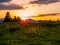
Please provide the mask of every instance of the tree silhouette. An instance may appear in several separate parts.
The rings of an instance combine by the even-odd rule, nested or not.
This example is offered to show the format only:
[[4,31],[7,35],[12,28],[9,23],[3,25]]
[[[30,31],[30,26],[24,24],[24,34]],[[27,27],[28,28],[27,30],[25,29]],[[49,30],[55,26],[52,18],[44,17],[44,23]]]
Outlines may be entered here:
[[17,21],[20,22],[21,22],[21,21],[20,17],[17,17]]
[[13,21],[13,22],[17,22],[17,19],[15,15]]
[[7,12],[5,17],[4,22],[11,22],[11,19],[10,14],[11,13]]

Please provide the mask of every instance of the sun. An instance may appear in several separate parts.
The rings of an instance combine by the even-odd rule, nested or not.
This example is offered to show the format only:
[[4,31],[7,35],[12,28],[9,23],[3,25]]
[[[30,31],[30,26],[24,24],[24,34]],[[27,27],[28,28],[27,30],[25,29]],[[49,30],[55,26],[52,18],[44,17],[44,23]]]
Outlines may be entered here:
[[20,10],[17,15],[20,16],[21,19],[24,20],[28,19],[29,18],[27,17],[32,15],[32,10]]
[[35,7],[34,9],[32,5],[31,7],[29,4],[29,6],[23,9],[17,10],[16,14],[17,12],[16,16],[21,16],[19,17],[23,20],[30,19],[32,15],[33,16],[39,15],[38,14],[38,12]]
[[32,16],[34,12],[33,10],[29,9],[23,9],[25,10],[21,10],[17,11],[17,16],[21,16],[19,17],[23,20],[29,19],[29,16]]

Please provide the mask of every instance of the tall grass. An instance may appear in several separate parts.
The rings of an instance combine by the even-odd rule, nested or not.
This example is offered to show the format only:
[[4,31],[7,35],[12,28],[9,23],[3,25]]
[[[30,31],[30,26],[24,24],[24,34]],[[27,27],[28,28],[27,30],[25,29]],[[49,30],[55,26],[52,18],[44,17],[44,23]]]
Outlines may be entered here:
[[25,25],[23,25],[18,23],[12,22],[14,23],[10,23],[6,22],[8,23],[1,23],[0,26],[0,45],[60,45],[60,23],[56,22],[52,23],[54,22],[50,23],[52,22],[48,23],[41,23],[37,24],[39,23],[33,24],[35,23],[29,23]]

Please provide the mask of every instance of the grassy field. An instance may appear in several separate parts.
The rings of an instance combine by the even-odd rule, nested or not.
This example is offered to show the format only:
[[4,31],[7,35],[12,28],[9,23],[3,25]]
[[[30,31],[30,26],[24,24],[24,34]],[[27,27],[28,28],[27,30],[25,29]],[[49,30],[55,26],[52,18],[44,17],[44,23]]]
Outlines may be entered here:
[[12,22],[14,23],[0,23],[0,45],[60,45],[60,22],[55,22],[41,23],[35,23],[37,24],[32,23],[24,25],[22,25],[18,23]]

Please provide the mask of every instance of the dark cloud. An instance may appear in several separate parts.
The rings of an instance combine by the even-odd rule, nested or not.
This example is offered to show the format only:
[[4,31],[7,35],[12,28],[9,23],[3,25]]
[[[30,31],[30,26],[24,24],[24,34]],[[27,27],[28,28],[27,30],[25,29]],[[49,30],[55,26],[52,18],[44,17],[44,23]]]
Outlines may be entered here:
[[[8,4],[7,2],[10,2],[11,0],[0,0],[0,10],[16,10],[16,9],[20,9],[23,8],[20,6],[15,4]],[[6,3],[6,4],[3,4],[3,3]],[[7,4],[7,5],[6,5]]]
[[42,14],[38,16],[54,16],[58,14],[60,14],[60,13],[53,13],[49,14]]
[[33,17],[39,17],[50,16],[54,16],[58,14],[60,14],[60,13],[52,13],[50,14],[41,14],[37,16],[30,16]]
[[0,0],[0,4],[1,3],[12,1],[10,0]]
[[22,7],[17,5],[11,4],[12,5],[8,5],[0,4],[0,10],[11,10],[22,9]]
[[38,1],[29,2],[33,4],[35,3],[38,4],[46,4],[50,3],[59,2],[59,0],[36,0]]

